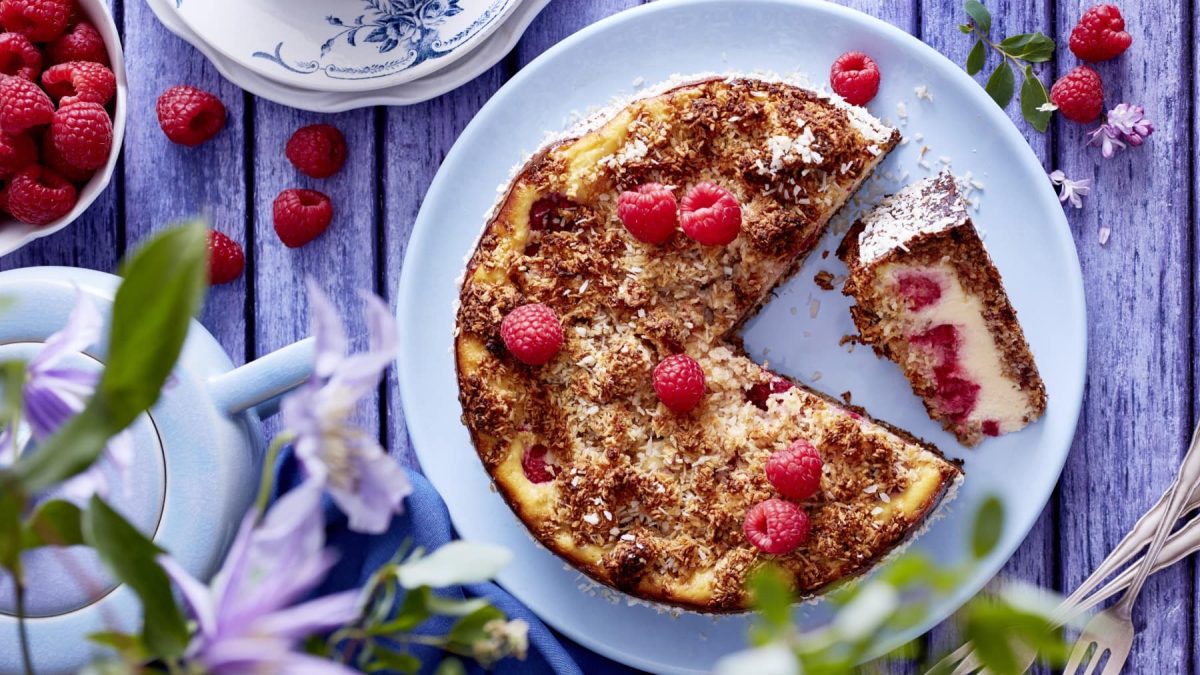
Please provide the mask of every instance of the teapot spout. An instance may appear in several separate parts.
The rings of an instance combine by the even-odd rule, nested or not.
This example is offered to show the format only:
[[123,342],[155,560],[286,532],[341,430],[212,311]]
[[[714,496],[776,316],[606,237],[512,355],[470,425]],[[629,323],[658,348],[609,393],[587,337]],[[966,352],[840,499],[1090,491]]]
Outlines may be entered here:
[[280,398],[308,380],[312,373],[315,352],[314,339],[310,337],[270,353],[240,367],[209,380],[209,389],[219,409],[231,415],[235,415],[253,409],[262,419],[277,412]]

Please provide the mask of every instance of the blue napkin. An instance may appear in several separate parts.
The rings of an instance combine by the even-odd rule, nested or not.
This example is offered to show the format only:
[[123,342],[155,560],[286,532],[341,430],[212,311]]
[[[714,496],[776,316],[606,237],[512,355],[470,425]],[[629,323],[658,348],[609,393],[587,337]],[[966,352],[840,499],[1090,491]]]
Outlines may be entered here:
[[[374,571],[390,560],[399,546],[406,541],[431,551],[450,541],[455,535],[443,500],[426,478],[415,471],[408,470],[414,491],[406,500],[403,514],[393,519],[391,526],[385,534],[369,536],[350,531],[346,526],[346,518],[331,504],[326,502],[327,544],[339,551],[340,558],[324,583],[314,594],[321,595],[360,587],[365,584]],[[638,672],[591,652],[548,628],[528,609],[507,592],[494,583],[481,583],[450,590],[446,593],[462,597],[485,597],[511,619],[521,619],[529,624],[529,652],[526,660],[505,659],[491,670],[496,673],[575,675],[596,673],[633,674]],[[284,454],[278,468],[277,495],[304,479],[302,471],[288,452]],[[443,657],[434,648],[422,647],[413,650],[425,666],[423,672],[430,672]],[[443,633],[449,628],[450,619],[435,618],[423,625],[422,630]],[[473,672],[481,672],[477,666],[472,666]]]

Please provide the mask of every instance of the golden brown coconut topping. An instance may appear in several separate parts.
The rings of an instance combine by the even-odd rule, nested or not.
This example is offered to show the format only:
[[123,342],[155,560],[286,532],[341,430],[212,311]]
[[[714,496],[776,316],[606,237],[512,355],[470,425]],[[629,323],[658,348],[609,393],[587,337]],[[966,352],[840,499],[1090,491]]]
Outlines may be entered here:
[[[797,592],[808,594],[868,569],[915,530],[962,474],[931,447],[834,400],[778,378],[743,355],[733,332],[816,245],[829,219],[898,140],[898,134],[860,110],[792,85],[746,78],[691,83],[630,103],[597,128],[542,150],[515,175],[468,264],[458,316],[456,351],[464,418],[482,461],[506,500],[540,542],[595,579],[641,598],[709,612],[745,609],[744,578],[756,565],[771,559],[791,575]],[[705,180],[731,190],[742,206],[741,234],[727,246],[703,246],[678,232],[663,245],[648,245],[631,237],[615,214],[619,193],[652,182],[672,187],[678,197]],[[812,522],[808,541],[786,555],[768,556],[747,540],[742,524],[751,506],[778,495],[765,475],[766,458],[800,438],[813,443],[825,460],[819,491],[801,504]],[[548,305],[560,318],[566,341],[555,357],[544,366],[525,366],[507,351],[499,333],[502,320],[514,308],[533,302]],[[651,374],[661,359],[680,352],[696,359],[704,370],[707,390],[701,404],[688,414],[674,414],[658,401]]]

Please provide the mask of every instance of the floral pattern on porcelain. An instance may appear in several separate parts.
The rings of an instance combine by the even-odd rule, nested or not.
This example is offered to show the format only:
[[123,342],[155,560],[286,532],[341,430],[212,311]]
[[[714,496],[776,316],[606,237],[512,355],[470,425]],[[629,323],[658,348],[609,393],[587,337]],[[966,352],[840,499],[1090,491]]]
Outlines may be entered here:
[[[322,74],[333,79],[365,79],[386,77],[451,53],[502,16],[514,0],[490,0],[472,21],[452,34],[441,34],[448,20],[464,12],[459,0],[361,0],[365,11],[352,19],[331,15],[325,17],[323,21],[335,30],[321,46],[317,58],[295,58],[288,55],[298,52],[280,41],[271,51],[255,51],[252,56],[276,63],[280,67],[296,74]],[[362,50],[372,48],[376,53],[388,56],[384,60],[346,65],[331,62],[327,58],[343,49]],[[176,0],[177,7],[181,7],[185,0]]]

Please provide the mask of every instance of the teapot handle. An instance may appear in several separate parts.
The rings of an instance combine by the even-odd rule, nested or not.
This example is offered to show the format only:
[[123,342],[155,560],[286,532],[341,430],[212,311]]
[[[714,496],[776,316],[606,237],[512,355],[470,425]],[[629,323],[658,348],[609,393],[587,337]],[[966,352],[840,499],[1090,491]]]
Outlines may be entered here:
[[315,348],[314,339],[310,337],[282,348],[209,380],[209,390],[219,410],[234,415],[252,409],[262,418],[275,414],[281,397],[306,382],[312,374]]

